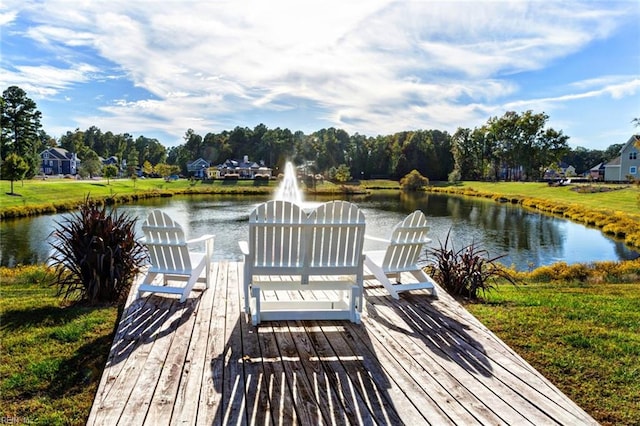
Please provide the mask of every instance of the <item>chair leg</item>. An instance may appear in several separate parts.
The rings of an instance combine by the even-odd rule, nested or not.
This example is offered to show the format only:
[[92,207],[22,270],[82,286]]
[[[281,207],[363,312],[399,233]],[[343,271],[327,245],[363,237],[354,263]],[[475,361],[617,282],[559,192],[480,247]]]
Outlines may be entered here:
[[360,313],[362,310],[362,294],[361,289],[357,286],[353,286],[351,289],[350,312],[351,322],[358,324],[360,323]]
[[399,299],[399,295],[387,276],[380,266],[369,260],[365,258],[365,263],[368,269],[373,273],[375,277],[385,288],[394,299]]
[[251,287],[251,293],[252,303],[254,306],[253,312],[250,312],[252,320],[252,324],[255,326],[260,324],[261,320],[260,315],[261,304],[260,297],[260,287]]
[[210,268],[211,270],[211,265],[209,257],[207,256],[205,263],[205,283],[206,289],[209,289],[210,287],[211,273]]
[[246,267],[246,263],[245,261],[244,267],[243,280],[244,280],[243,284],[244,294],[243,293],[244,299],[244,305],[245,313],[249,314],[251,312],[250,309],[250,282],[251,276],[247,271]]
[[[141,285],[146,285],[152,283],[154,280],[159,274],[155,272],[148,272],[145,276],[145,277]],[[140,290],[138,292],[138,298],[142,297],[142,294],[145,292]]]
[[205,253],[206,271],[205,277],[206,281],[206,286],[207,290],[210,286],[211,274],[210,268],[211,270],[211,265],[213,249],[213,239],[209,240],[205,243],[206,249]]
[[193,288],[195,284],[198,280],[202,272],[203,268],[208,268],[208,263],[204,260],[196,269],[194,269],[189,277],[187,282],[185,286],[182,291],[181,296],[180,302],[184,302],[187,298]]
[[432,296],[436,296],[437,298],[436,283],[432,277],[431,277],[425,272],[421,269],[411,271],[411,274],[420,282],[426,283],[427,282],[431,284],[433,286],[430,288],[431,294]]

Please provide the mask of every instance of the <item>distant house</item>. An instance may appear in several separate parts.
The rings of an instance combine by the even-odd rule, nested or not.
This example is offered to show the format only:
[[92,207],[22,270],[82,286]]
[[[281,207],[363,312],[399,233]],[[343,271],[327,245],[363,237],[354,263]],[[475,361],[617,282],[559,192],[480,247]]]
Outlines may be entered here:
[[599,164],[593,167],[589,170],[589,176],[594,180],[603,180],[604,178],[604,174],[605,170],[604,163],[599,163]]
[[100,157],[101,162],[103,166],[114,165],[118,170],[118,176],[122,176],[127,166],[126,160],[124,159],[120,162],[117,156],[114,155],[104,159]]
[[76,175],[80,162],[76,154],[70,152],[63,148],[53,147],[45,150],[40,153],[41,161],[41,172],[45,175]]
[[114,165],[120,169],[120,163],[117,156],[113,155],[115,156],[111,156],[105,159],[100,158],[103,165],[103,166],[112,165]]
[[208,177],[208,168],[210,167],[210,163],[202,158],[198,158],[198,159],[194,161],[187,164],[187,170],[190,175],[197,178],[204,178]]
[[263,166],[265,165],[249,161],[248,156],[244,156],[243,161],[240,161],[228,159],[222,164],[216,166],[216,178],[224,178],[228,175],[235,175],[239,178],[244,179],[254,179],[256,175],[266,175],[270,177],[273,169]]
[[640,176],[640,147],[637,145],[640,144],[640,135],[633,135],[623,146],[620,151],[620,155],[604,165],[604,181],[614,182],[627,181],[629,176],[639,180]]
[[568,178],[576,176],[576,171],[575,167],[564,162],[560,162],[558,170],[554,169],[547,169],[544,174],[543,178],[547,180],[553,179],[557,179]]
[[571,165],[561,164],[561,166],[562,174],[566,177],[572,177],[576,176],[576,171],[575,167]]

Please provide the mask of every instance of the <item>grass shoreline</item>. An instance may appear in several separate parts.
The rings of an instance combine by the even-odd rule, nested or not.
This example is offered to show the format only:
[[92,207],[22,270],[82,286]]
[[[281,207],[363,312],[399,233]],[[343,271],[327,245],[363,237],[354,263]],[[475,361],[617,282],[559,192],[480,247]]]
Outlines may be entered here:
[[497,202],[516,204],[526,208],[547,214],[562,217],[578,223],[597,228],[606,234],[621,240],[628,246],[636,249],[640,248],[640,186],[633,187],[628,185],[604,192],[581,192],[572,190],[577,186],[551,187],[543,183],[526,183],[504,182],[499,183],[477,182],[465,182],[458,185],[449,185],[431,186],[427,188],[427,192],[492,199]]

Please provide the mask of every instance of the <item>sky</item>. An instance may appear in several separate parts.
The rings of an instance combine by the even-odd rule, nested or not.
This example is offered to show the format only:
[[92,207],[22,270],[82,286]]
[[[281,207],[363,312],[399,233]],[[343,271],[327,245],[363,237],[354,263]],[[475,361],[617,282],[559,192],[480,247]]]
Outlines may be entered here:
[[23,89],[41,111],[43,130],[53,137],[95,126],[104,131],[156,138],[167,148],[181,143],[188,128],[202,135],[261,124],[309,133],[331,126],[370,137],[409,130],[436,129],[453,133],[460,127],[473,129],[508,111],[546,113],[549,117],[548,125],[570,137],[569,146],[603,150],[614,143],[623,143],[640,130],[631,121],[640,115],[640,0],[431,1],[343,0],[298,1],[132,0],[2,0],[0,7],[0,82],[3,90],[15,84]]

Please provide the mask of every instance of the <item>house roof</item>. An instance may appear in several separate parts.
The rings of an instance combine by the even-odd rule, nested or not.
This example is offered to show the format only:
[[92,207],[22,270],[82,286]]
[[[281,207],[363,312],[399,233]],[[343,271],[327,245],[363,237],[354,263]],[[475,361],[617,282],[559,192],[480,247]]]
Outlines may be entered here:
[[630,150],[630,148],[635,147],[636,142],[640,142],[640,135],[632,135],[629,140],[625,143],[619,151],[621,155],[613,159],[605,164],[605,167],[620,167],[622,162],[622,154]]
[[619,152],[622,154],[623,152],[627,151],[628,148],[635,145],[636,142],[640,141],[640,135],[632,135],[628,141],[623,145]]
[[227,168],[253,169],[258,169],[261,167],[258,163],[250,161],[247,162],[227,159],[224,163],[216,166],[218,169]]
[[198,170],[204,167],[209,167],[211,163],[201,158],[199,158],[195,160],[194,161],[187,164],[187,169],[190,170]]
[[51,156],[58,159],[69,159],[73,156],[72,155],[69,151],[63,148],[57,147],[52,147],[42,151],[41,155],[43,155],[46,151]]
[[619,167],[621,164],[621,156],[618,156],[605,164],[604,167]]

